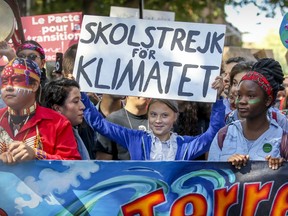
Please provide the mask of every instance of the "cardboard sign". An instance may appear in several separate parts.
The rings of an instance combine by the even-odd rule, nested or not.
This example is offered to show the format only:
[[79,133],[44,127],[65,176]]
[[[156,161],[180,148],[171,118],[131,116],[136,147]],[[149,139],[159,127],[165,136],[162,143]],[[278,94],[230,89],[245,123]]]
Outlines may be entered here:
[[[174,21],[175,19],[175,12],[161,11],[152,10],[148,10],[144,9],[143,12],[143,19],[154,20],[159,20]],[[110,17],[132,18],[139,18],[139,9],[133,8],[129,8],[121,7],[111,6],[110,13]]]
[[80,33],[82,18],[82,12],[76,12],[74,13],[68,13],[54,14],[35,16],[21,17],[25,36],[26,40],[35,40],[44,48],[46,56],[46,61],[56,61],[56,53],[60,52],[64,53],[69,46],[78,42]]
[[215,101],[216,97],[216,91],[211,88],[211,84],[220,73],[221,61],[225,35],[225,26],[221,25],[147,20],[114,18],[109,17],[91,16],[84,16],[81,31],[73,75],[79,83],[82,91],[109,94],[140,96],[154,98],[167,98],[179,100],[211,102]]

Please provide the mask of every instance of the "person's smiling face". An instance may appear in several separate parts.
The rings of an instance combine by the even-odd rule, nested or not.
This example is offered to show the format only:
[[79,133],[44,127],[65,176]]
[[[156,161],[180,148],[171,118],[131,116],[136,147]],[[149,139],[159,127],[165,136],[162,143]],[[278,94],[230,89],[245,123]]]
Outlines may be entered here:
[[233,107],[235,106],[235,101],[237,97],[238,93],[239,84],[242,78],[246,73],[247,72],[241,72],[237,74],[233,77],[232,86],[230,87],[230,91],[229,96],[230,102]]
[[177,119],[177,113],[176,113],[170,108],[165,104],[160,102],[155,102],[149,106],[148,114],[149,124],[150,129],[153,131],[154,135],[160,139],[161,141],[165,141],[169,139],[170,137],[170,132],[173,127],[173,125]]

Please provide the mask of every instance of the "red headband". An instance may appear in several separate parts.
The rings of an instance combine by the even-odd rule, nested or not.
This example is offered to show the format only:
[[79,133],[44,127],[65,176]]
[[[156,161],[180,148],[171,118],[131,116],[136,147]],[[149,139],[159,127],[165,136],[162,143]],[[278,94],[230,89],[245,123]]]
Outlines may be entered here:
[[271,95],[272,97],[273,90],[270,84],[266,78],[261,74],[255,71],[251,71],[247,73],[242,77],[241,81],[246,80],[250,80],[256,82],[267,94],[269,96]]

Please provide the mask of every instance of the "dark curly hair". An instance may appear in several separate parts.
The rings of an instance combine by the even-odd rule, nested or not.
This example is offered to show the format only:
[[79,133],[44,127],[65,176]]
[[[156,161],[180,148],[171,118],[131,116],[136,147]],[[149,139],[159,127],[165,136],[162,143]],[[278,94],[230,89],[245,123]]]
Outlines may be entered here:
[[[175,132],[180,135],[186,135],[195,136],[200,134],[207,130],[206,125],[203,125],[206,120],[210,121],[209,120],[211,112],[211,104],[209,103],[192,102],[188,102],[184,105],[185,107],[182,113],[181,111],[179,114],[178,120],[174,126],[174,132]],[[204,126],[205,128],[202,127]]]
[[70,92],[73,87],[80,89],[80,87],[78,83],[74,80],[64,78],[56,80],[53,80],[49,82],[44,86],[42,100],[42,105],[49,108],[52,108],[54,104],[61,106],[64,104]]
[[278,91],[281,90],[283,90],[282,84],[284,79],[284,76],[282,68],[278,61],[275,60],[271,58],[261,58],[263,59],[259,59],[254,65],[253,64],[252,71],[255,71],[263,75],[267,80],[270,84],[272,88],[273,92],[273,96],[274,100],[276,99]]

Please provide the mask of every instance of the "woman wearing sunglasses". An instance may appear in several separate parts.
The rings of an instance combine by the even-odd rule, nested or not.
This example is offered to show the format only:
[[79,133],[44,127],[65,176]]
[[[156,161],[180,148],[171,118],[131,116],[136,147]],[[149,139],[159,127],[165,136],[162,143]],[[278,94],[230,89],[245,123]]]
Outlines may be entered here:
[[46,75],[46,71],[44,67],[44,66],[46,62],[45,57],[45,53],[43,48],[40,44],[35,41],[31,40],[28,40],[24,42],[17,48],[16,53],[17,57],[27,59],[33,60],[38,65],[41,70],[41,86],[43,87],[45,84],[47,80]]

